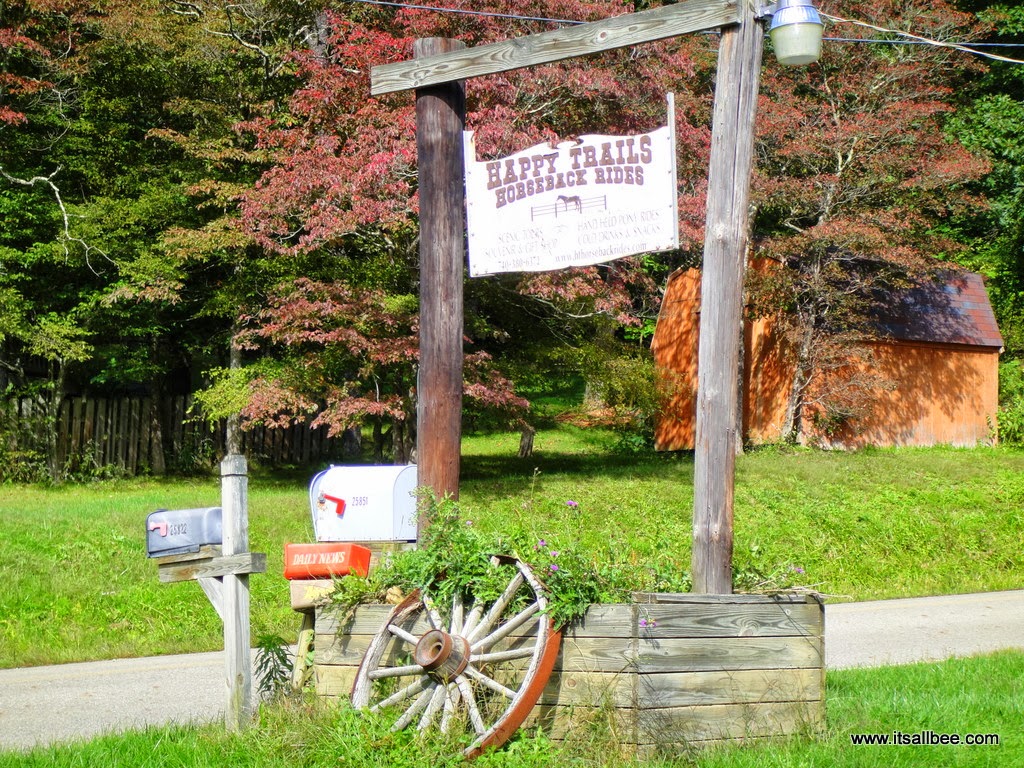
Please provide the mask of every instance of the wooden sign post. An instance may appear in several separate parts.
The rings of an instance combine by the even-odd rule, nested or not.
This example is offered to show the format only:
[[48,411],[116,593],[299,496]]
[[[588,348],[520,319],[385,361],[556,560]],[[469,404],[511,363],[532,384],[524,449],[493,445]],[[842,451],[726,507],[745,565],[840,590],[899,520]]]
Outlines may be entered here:
[[[465,117],[465,93],[460,81],[416,89],[416,112],[420,210],[420,307],[419,362],[417,396],[417,459],[419,484],[432,489],[437,499],[458,498],[459,484],[463,374],[463,267],[464,245],[463,186],[463,136]],[[431,38],[416,41],[414,52],[417,58],[459,51],[465,47],[460,41]],[[420,539],[428,522],[421,509],[416,522]]]
[[723,30],[718,57],[701,285],[694,486],[693,546],[691,568],[693,593],[728,594],[732,592],[733,518],[735,461],[738,412],[744,274],[749,235],[749,188],[753,164],[754,126],[760,78],[763,30],[747,7],[739,24]]
[[[706,30],[722,28],[714,112],[706,226],[700,338],[692,573],[695,592],[731,594],[733,484],[744,258],[748,239],[748,198],[763,31],[748,0],[691,0],[600,21],[464,50],[441,51],[422,40],[414,59],[371,69],[372,95],[417,89],[418,147],[442,147],[444,127],[420,115],[420,99],[434,86]],[[438,495],[457,495],[458,441],[461,400],[461,369],[457,396],[449,357],[455,346],[440,352],[430,338],[453,338],[452,329],[442,334],[431,324],[451,324],[450,312],[458,312],[461,329],[462,236],[448,236],[457,209],[461,220],[461,188],[450,183],[455,162],[435,167],[435,158],[420,157],[421,237],[425,245],[450,248],[441,262],[445,275],[421,273],[421,365],[418,405],[420,479]],[[446,198],[424,196],[424,184],[444,184]],[[424,433],[427,422],[445,435],[438,443]],[[447,373],[437,379],[423,372],[436,366]],[[442,408],[444,424],[434,421],[434,408]],[[431,269],[421,252],[421,266]],[[461,357],[461,330],[457,351]]]

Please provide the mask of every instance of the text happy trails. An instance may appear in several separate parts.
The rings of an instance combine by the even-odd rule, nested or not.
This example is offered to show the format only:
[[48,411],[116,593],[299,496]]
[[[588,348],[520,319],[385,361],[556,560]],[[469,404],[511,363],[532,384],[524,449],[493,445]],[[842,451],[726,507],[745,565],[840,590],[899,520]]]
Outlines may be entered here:
[[[556,152],[509,158],[485,163],[488,177],[487,189],[495,194],[496,208],[545,192],[594,184],[611,184],[644,185],[644,167],[652,162],[651,137],[644,135],[637,137],[625,137],[596,144],[583,144],[570,148],[567,154]],[[568,167],[558,167],[566,162]]]

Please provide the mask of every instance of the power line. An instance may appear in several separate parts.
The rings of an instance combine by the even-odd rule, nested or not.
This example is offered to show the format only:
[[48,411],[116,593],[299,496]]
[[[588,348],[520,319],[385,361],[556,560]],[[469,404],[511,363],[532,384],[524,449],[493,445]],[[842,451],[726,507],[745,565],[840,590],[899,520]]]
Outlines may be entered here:
[[845,23],[863,27],[886,34],[896,35],[916,43],[948,48],[999,61],[1018,64],[1024,64],[1024,60],[1015,59],[979,50],[960,43],[953,43],[934,40],[903,31],[890,29],[860,21],[845,19],[820,12],[823,17],[838,23]]

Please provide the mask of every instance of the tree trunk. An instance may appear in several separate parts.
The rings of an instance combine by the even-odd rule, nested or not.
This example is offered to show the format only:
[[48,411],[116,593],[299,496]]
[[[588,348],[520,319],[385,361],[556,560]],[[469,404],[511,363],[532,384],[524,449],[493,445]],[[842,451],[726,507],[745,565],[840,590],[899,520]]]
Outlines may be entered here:
[[[242,455],[242,433],[240,423],[240,414],[235,412],[228,415],[226,426],[226,455]],[[242,367],[242,352],[240,347],[236,344],[232,335],[229,345],[229,369],[236,370]]]
[[373,453],[375,463],[383,463],[385,437],[382,425],[379,420],[375,420],[373,424]]
[[813,329],[807,329],[803,336],[798,353],[791,384],[791,388],[783,421],[782,430],[782,437],[786,443],[795,444],[799,441],[802,429],[802,413],[804,402],[804,397],[810,378],[810,352],[813,342]]
[[163,442],[162,407],[164,393],[162,384],[157,388],[151,388],[152,395],[150,399],[150,407],[148,416],[150,424],[150,436],[149,459],[150,471],[155,476],[164,476],[166,472],[166,460]]
[[52,389],[46,418],[47,428],[47,459],[50,478],[53,483],[61,483],[64,478],[64,457],[61,450],[62,440],[66,440],[66,436],[61,433],[60,415],[64,399],[65,373],[64,366],[58,361],[50,361],[49,379]]
[[533,455],[534,441],[536,430],[530,424],[523,423],[520,428],[521,436],[518,454],[519,458],[528,458]]

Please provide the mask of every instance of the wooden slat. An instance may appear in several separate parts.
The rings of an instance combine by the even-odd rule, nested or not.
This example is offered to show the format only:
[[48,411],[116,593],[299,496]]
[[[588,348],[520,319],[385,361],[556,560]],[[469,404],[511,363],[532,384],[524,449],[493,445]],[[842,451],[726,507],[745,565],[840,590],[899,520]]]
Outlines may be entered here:
[[824,720],[824,702],[819,700],[784,702],[731,704],[704,706],[637,710],[637,744],[683,745],[690,741],[722,740],[749,737],[803,733],[813,729]]
[[822,605],[822,600],[819,595],[812,593],[747,594],[743,593],[717,594],[674,593],[633,592],[631,596],[634,604],[660,604],[727,605],[750,604],[777,604],[804,603]]
[[83,431],[82,435],[83,441],[86,446],[91,446],[95,458],[97,451],[95,426],[96,404],[95,400],[91,398],[83,398],[85,404],[83,416]]
[[349,698],[358,668],[357,666],[325,666],[315,665],[316,689],[318,695],[333,698]]
[[158,567],[159,581],[166,583],[212,577],[258,573],[264,573],[266,569],[266,554],[246,552],[207,560],[199,560],[177,564],[162,564]]
[[[697,601],[691,604],[657,604],[637,606],[614,604],[592,606],[582,619],[564,630],[567,639],[579,640],[584,638],[621,637],[635,633],[648,638],[753,637],[820,636],[823,630],[822,610],[817,602],[779,602],[764,596],[736,596],[755,600],[740,600],[738,605],[723,605],[719,602]],[[379,629],[390,608],[386,606],[360,606],[355,616],[347,618],[345,631],[354,634],[373,634]],[[336,634],[338,617],[327,608],[318,619],[318,631],[327,634]],[[636,622],[640,619],[655,623],[655,628],[638,630]]]
[[70,416],[70,454],[74,462],[80,463],[83,444],[82,437],[84,419],[83,412],[85,397],[78,397],[72,399],[69,404]]
[[824,720],[824,701],[806,701],[735,704],[657,709],[633,709],[603,706],[582,707],[565,707],[540,704],[534,709],[523,727],[538,729],[551,739],[559,741],[572,737],[579,738],[595,729],[608,730],[616,735],[620,743],[661,748],[662,753],[686,752],[698,743],[712,744],[729,741],[790,735],[821,730]]
[[102,398],[94,401],[95,410],[94,413],[94,428],[95,454],[98,462],[102,467],[109,463],[107,459],[107,432],[106,428],[107,408],[107,400]]
[[684,2],[594,22],[414,60],[378,66],[371,69],[371,94],[376,96],[513,70],[645,43],[694,32],[708,30],[735,23],[739,17],[736,0],[688,0]]
[[117,444],[116,453],[116,462],[118,467],[125,468],[127,464],[128,450],[127,451],[128,444],[127,435],[129,427],[130,405],[126,399],[121,399],[118,403],[119,409],[117,421],[117,429],[116,440]]
[[222,556],[222,547],[219,545],[201,545],[198,552],[192,552],[169,555],[154,558],[158,565],[175,564],[200,560],[216,558]]
[[[718,638],[711,641],[704,639],[671,639],[659,641],[640,640],[637,672],[707,671],[785,668],[821,668],[824,658],[822,642],[816,638]],[[612,664],[618,660],[613,655]]]
[[568,706],[589,706],[602,702],[617,707],[631,707],[635,704],[647,708],[717,705],[735,703],[754,703],[816,700],[824,697],[821,676],[817,669],[766,669],[762,670],[716,671],[651,674],[622,674],[560,670],[553,674],[540,699],[541,704]]
[[69,434],[72,422],[71,417],[72,405],[71,401],[65,400],[60,403],[59,410],[56,415],[57,419],[56,425],[58,430],[57,439],[57,459],[59,467],[64,467],[67,463],[69,455]]
[[[565,640],[560,653],[559,668],[570,673],[644,674],[648,673],[723,672],[775,669],[821,669],[823,661],[823,648],[820,638],[783,637],[779,638],[717,638],[710,642],[706,639],[670,639],[654,641],[639,641],[639,649],[632,648],[628,638],[589,638],[581,641]],[[317,664],[358,665],[373,635],[320,635],[318,621],[318,638],[316,648]],[[416,634],[423,634],[425,623],[409,630]]]

